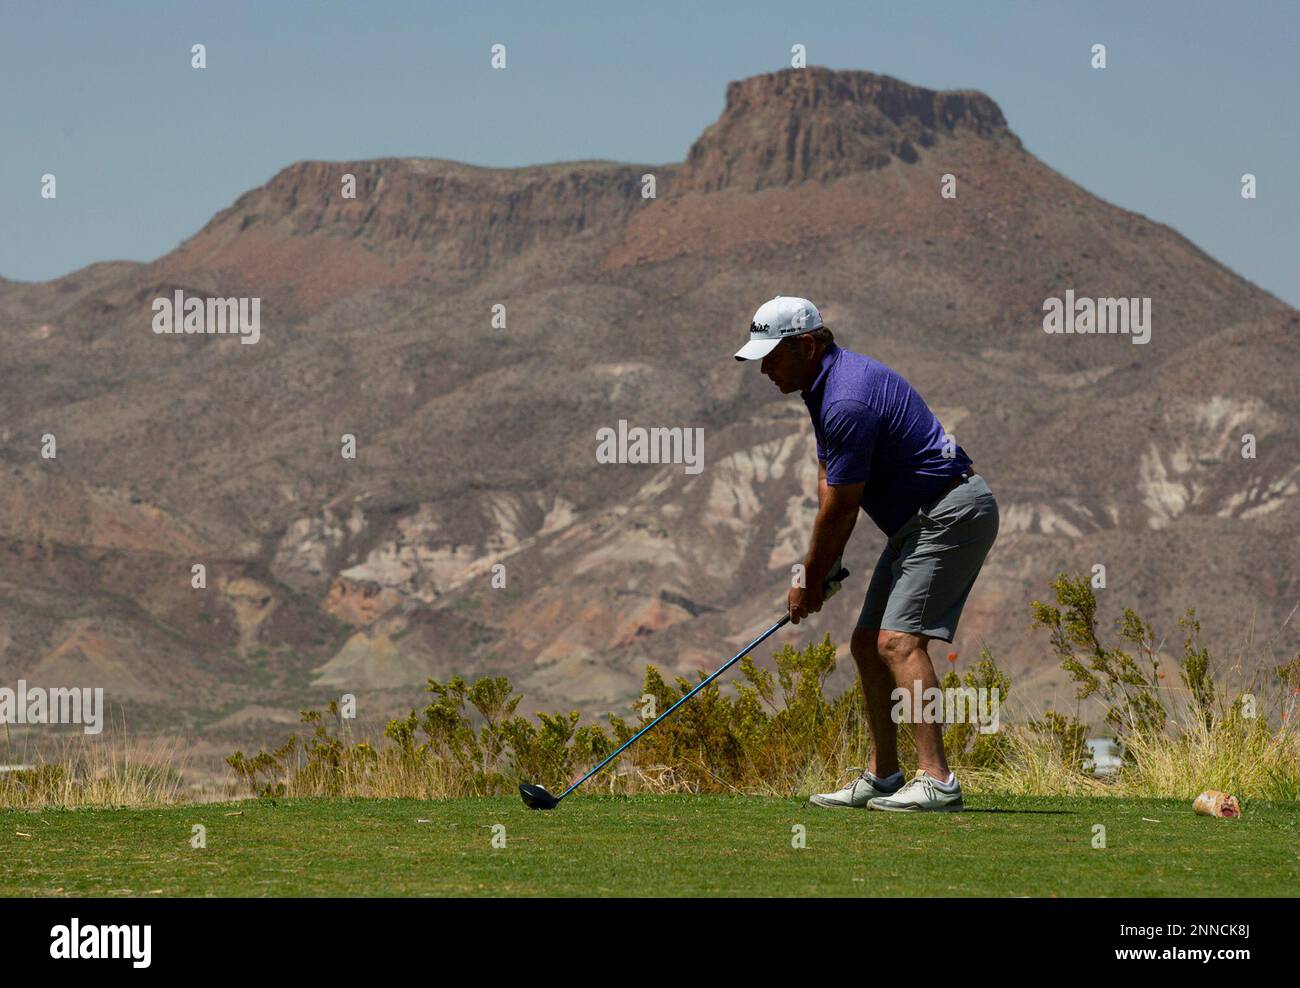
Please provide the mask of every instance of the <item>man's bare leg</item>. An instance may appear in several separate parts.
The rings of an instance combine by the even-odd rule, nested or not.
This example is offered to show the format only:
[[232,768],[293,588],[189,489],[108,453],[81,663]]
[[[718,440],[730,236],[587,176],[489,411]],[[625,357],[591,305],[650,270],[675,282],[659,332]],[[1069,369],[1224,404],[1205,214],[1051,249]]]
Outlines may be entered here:
[[897,748],[897,726],[891,716],[891,693],[895,685],[893,674],[878,652],[878,629],[857,628],[851,640],[851,650],[858,668],[864,699],[864,703],[872,744],[869,757],[868,770],[879,779],[886,779],[900,769]]
[[879,798],[891,797],[904,789],[904,782],[899,771],[897,749],[897,726],[890,716],[890,694],[893,688],[892,673],[877,652],[877,629],[855,631],[852,641],[852,650],[861,678],[868,726],[872,741],[868,767],[861,775],[837,791],[812,795],[809,802],[822,807],[865,808]]
[[[927,650],[929,638],[897,631],[881,630],[877,638],[877,653],[890,672],[892,681],[886,694],[895,687],[906,689],[908,697],[913,697],[919,687],[921,691],[938,687],[938,680]],[[940,782],[947,780],[950,774],[942,739],[943,723],[912,723],[912,730],[918,756],[919,767]]]

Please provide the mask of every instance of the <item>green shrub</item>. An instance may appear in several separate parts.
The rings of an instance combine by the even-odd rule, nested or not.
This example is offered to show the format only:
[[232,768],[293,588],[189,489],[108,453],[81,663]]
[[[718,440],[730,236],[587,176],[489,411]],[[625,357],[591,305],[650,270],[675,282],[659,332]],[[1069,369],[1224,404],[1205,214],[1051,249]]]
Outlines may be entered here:
[[1125,608],[1118,630],[1118,638],[1136,648],[1137,658],[1120,647],[1106,647],[1098,636],[1095,595],[1087,578],[1060,574],[1050,582],[1059,606],[1053,607],[1036,600],[1032,604],[1035,624],[1049,630],[1053,647],[1065,669],[1078,686],[1076,694],[1080,700],[1097,694],[1108,706],[1105,719],[1120,740],[1130,730],[1144,733],[1159,732],[1164,726],[1167,714],[1156,693],[1159,673],[1158,647],[1150,627],[1131,609]]
[[[1007,752],[1006,735],[1000,731],[981,733],[977,724],[967,721],[950,724],[945,730],[943,736],[945,752],[953,768],[968,767],[978,769],[989,769],[1002,764],[1006,760]],[[954,669],[949,671],[940,682],[941,689],[953,689],[963,686],[977,690],[984,689],[992,696],[995,690],[1000,705],[1005,703],[1011,689],[1010,678],[999,669],[988,648],[982,648],[975,666],[960,678]]]
[[[1127,608],[1117,623],[1117,645],[1103,643],[1098,630],[1096,597],[1087,579],[1061,574],[1051,582],[1056,604],[1033,603],[1034,623],[1047,629],[1062,666],[1076,684],[1079,700],[1100,703],[1105,723],[1125,751],[1125,764],[1115,777],[1101,780],[1085,770],[1089,727],[1085,720],[1051,711],[985,735],[976,723],[954,722],[943,731],[947,756],[969,787],[1031,794],[1104,793],[1193,796],[1204,787],[1231,789],[1243,798],[1300,796],[1300,735],[1285,725],[1300,693],[1300,656],[1274,670],[1283,691],[1282,727],[1274,731],[1265,716],[1248,717],[1241,692],[1229,706],[1192,610],[1180,621],[1185,633],[1178,669],[1184,703],[1170,707],[1152,627]],[[301,714],[311,734],[249,757],[237,751],[227,760],[238,777],[258,795],[354,795],[454,797],[506,794],[522,781],[539,782],[559,792],[704,679],[668,681],[651,665],[630,716],[609,715],[607,727],[581,724],[578,712],[518,715],[521,699],[505,678],[428,680],[429,704],[387,724],[381,743],[354,742],[335,705]],[[859,686],[829,698],[824,687],[837,665],[836,649],[828,636],[799,650],[788,645],[775,652],[769,669],[745,657],[732,684],[712,682],[614,762],[589,787],[614,792],[738,792],[789,796],[832,788],[864,763],[869,743]],[[940,687],[996,691],[1002,705],[1011,692],[1011,681],[986,648],[963,676],[949,669]],[[906,767],[916,759],[909,724],[900,724],[898,749]]]

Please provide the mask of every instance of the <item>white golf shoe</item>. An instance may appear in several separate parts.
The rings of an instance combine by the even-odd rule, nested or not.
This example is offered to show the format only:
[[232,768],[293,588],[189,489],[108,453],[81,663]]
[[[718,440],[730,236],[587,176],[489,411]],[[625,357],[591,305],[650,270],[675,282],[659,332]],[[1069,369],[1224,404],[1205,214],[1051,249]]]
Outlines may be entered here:
[[955,812],[963,810],[962,791],[954,775],[947,784],[935,779],[923,770],[918,770],[913,778],[895,794],[872,798],[868,803],[868,809],[898,812]]
[[865,770],[862,775],[838,791],[810,796],[810,802],[815,805],[833,808],[862,808],[867,806],[869,801],[878,797],[886,797],[898,791],[902,783],[901,773],[897,772],[885,779],[880,779]]

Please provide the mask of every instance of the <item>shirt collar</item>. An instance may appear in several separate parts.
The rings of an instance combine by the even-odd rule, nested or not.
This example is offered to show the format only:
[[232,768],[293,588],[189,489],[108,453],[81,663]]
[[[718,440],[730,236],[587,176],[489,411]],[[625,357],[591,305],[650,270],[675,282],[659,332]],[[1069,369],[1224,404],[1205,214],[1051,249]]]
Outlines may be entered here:
[[819,397],[825,386],[826,379],[832,367],[837,360],[841,351],[837,344],[831,342],[825,349],[820,359],[814,379],[810,387],[806,390],[801,392],[801,397],[806,401]]

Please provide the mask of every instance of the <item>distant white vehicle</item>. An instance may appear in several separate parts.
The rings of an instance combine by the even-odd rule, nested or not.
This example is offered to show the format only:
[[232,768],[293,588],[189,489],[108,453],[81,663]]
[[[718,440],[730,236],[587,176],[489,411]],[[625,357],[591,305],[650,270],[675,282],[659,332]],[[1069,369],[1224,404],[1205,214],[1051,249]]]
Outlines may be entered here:
[[1093,738],[1085,740],[1090,757],[1084,761],[1083,770],[1099,776],[1109,775],[1118,772],[1123,760],[1123,750],[1112,738]]

